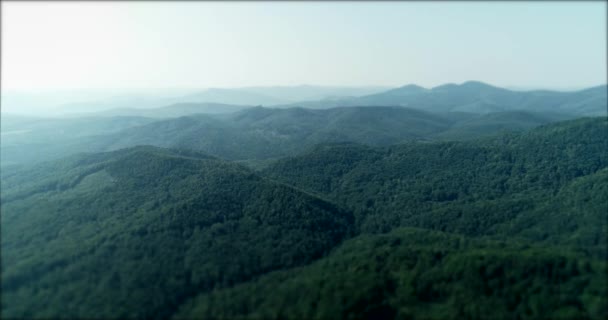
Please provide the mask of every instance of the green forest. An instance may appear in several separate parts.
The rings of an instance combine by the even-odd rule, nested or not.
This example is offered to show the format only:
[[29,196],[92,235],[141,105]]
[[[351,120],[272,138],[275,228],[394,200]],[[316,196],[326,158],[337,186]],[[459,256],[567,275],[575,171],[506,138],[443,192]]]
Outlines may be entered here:
[[[356,138],[343,140],[322,138],[336,135],[330,129],[309,136],[309,146],[295,145],[296,138],[275,145],[254,139],[258,145],[227,146],[236,152],[274,148],[276,157],[262,165],[239,162],[182,145],[129,147],[107,152],[72,154],[59,160],[2,168],[2,318],[61,318],[290,319],[604,319],[608,317],[608,221],[608,122],[604,116],[546,123],[535,128],[501,132],[465,139],[407,139],[407,133],[387,139],[387,126],[378,131],[361,131],[352,118],[370,116],[341,111],[335,119],[351,118],[335,130]],[[230,116],[247,122],[263,108]],[[192,126],[182,123],[170,129],[199,128],[201,122],[192,122]],[[287,126],[282,129],[305,132],[306,122],[297,127]],[[402,111],[377,118],[385,124]],[[309,112],[302,109],[279,115],[293,117],[293,112]],[[446,120],[433,118],[439,127]]]
[[0,1],[0,320],[608,320],[608,41],[608,1],[215,1]]

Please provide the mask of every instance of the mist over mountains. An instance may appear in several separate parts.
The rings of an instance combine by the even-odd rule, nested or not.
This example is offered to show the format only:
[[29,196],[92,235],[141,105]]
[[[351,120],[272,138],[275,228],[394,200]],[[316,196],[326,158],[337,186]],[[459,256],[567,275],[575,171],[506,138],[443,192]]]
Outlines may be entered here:
[[124,108],[110,108],[104,111],[82,113],[54,119],[24,116],[2,113],[2,165],[39,162],[79,152],[98,152],[145,144],[163,147],[181,147],[200,151],[231,160],[265,160],[299,153],[319,143],[336,142],[355,142],[378,146],[416,140],[472,139],[505,131],[520,131],[551,122],[586,116],[606,115],[606,85],[573,92],[534,91],[520,92],[495,87],[479,82],[470,81],[459,85],[448,84],[429,89],[411,85],[359,97],[327,99],[269,107],[253,104],[226,104],[225,101],[244,102],[252,100],[263,102],[262,96],[300,97],[340,92],[361,93],[380,88],[331,88],[307,86],[291,87],[251,87],[249,91],[226,89],[214,89],[181,97],[186,100],[213,100],[225,102],[199,102],[177,103],[151,108],[137,104]]
[[497,87],[476,81],[470,81],[459,84],[447,84],[428,89],[414,85],[408,85],[383,92],[354,98],[344,99],[303,102],[295,105],[316,108],[323,107],[342,106],[391,105],[422,109],[427,111],[444,112],[463,112],[486,113],[505,111],[522,110],[542,112],[557,112],[584,115],[602,115],[606,113],[605,104],[608,86],[604,85],[572,92],[563,92],[543,90],[525,91],[515,91]]
[[329,97],[358,96],[374,93],[389,89],[388,87],[336,87],[304,85],[300,86],[289,86],[229,88],[189,89],[114,90],[83,90],[48,92],[2,92],[3,113],[11,113],[33,115],[56,116],[83,115],[102,111],[111,113],[115,111],[121,112],[121,109],[147,109],[160,108],[175,104],[196,103],[224,104],[249,106],[262,105],[275,105],[313,99],[324,99]]
[[216,89],[165,96],[126,97],[61,107],[65,114],[54,117],[2,113],[0,154],[2,275],[2,318],[267,319],[351,318],[506,319],[518,318],[601,319],[608,317],[606,211],[608,207],[608,134],[606,85],[570,92],[509,90],[474,81],[428,88],[412,85],[397,88],[255,87],[240,89]]
[[[181,89],[126,92],[122,91],[83,91],[29,94],[25,93],[2,93],[3,113],[51,116],[76,116],[91,115],[99,113],[113,115],[141,115],[145,113],[154,116],[152,112],[137,109],[162,109],[172,105],[201,104],[200,113],[216,113],[222,110],[218,108],[205,108],[205,105],[237,105],[233,107],[226,107],[226,112],[235,111],[236,106],[262,106],[282,108],[298,106],[308,108],[327,108],[349,106],[403,106],[437,112],[455,111],[483,113],[518,110],[557,112],[590,115],[600,115],[606,112],[602,104],[606,99],[606,85],[573,91],[532,90],[522,91],[511,90],[497,87],[478,81],[470,81],[460,84],[446,84],[431,88],[425,88],[412,84],[396,88],[390,88],[377,86],[361,87],[291,86],[228,88],[212,88],[204,90]],[[163,116],[171,116],[165,111],[158,111]],[[184,115],[196,110],[174,113]]]
[[507,132],[521,131],[552,122],[575,117],[565,114],[547,114],[521,111],[503,112],[482,115],[470,113],[435,113],[401,107],[377,107],[348,107],[325,109],[288,108],[284,109],[254,107],[227,114],[193,114],[176,118],[160,119],[128,116],[41,120],[28,121],[21,118],[5,117],[1,158],[3,165],[32,163],[56,159],[73,153],[107,151],[140,145],[152,145],[161,147],[184,148],[205,152],[228,160],[269,160],[274,158],[298,154],[321,143],[348,142],[362,143],[374,146],[383,146],[410,141],[467,140]]
[[535,2],[325,1],[109,1],[1,1],[0,99],[0,319],[29,320],[168,320],[608,320],[608,79],[606,75],[606,1]]

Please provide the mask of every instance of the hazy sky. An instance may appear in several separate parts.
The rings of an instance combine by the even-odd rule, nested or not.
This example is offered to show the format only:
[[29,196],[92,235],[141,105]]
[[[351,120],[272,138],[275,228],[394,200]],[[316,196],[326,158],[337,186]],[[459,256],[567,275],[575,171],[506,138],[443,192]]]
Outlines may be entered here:
[[379,85],[398,86],[411,83],[429,86],[474,79],[502,86],[581,87],[606,83],[606,2],[455,2],[384,2],[380,3],[362,2],[149,2],[2,2],[2,88],[36,90],[86,88],[214,87],[233,87],[255,85]]

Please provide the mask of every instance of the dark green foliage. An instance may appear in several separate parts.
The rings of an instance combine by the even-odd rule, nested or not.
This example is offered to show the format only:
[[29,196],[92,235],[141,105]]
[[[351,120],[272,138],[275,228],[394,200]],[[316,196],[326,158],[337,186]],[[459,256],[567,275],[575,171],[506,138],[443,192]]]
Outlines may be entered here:
[[432,137],[436,139],[453,140],[460,140],[473,139],[493,134],[497,135],[501,133],[515,131],[524,131],[550,122],[554,122],[571,118],[567,115],[548,112],[538,113],[523,111],[511,111],[507,112],[497,112],[466,119],[459,121],[449,129]]
[[608,258],[607,246],[608,240],[608,167],[593,174],[577,178],[558,192],[552,200],[543,205],[538,206],[538,209],[524,212],[511,222],[501,227],[497,232],[511,235],[519,235],[537,242],[541,241],[556,245],[569,246],[575,249],[589,251],[594,255]]
[[78,317],[82,318],[135,317],[167,317],[186,298],[195,293],[244,281],[255,275],[275,269],[301,265],[321,256],[349,233],[353,221],[350,214],[322,200],[257,176],[245,168],[189,152],[177,152],[148,147],[140,147],[104,154],[85,156],[71,160],[60,170],[55,170],[56,179],[45,177],[46,181],[28,192],[2,199],[2,317]]
[[[339,138],[317,145],[302,156],[243,160],[262,170],[259,172],[187,149],[161,149],[147,146],[96,154],[74,155],[57,162],[2,170],[2,318],[322,318],[487,319],[602,319],[607,316],[608,123],[605,118],[587,118],[545,126],[523,133],[457,142],[418,141],[379,147],[355,144],[331,129],[322,133]],[[316,123],[325,121],[311,110],[295,109],[284,113],[258,108],[230,116],[234,123],[245,122],[258,137],[276,136],[278,140],[265,140],[265,146],[240,145],[236,130],[233,137],[214,127],[220,122],[209,116],[185,117],[161,123],[152,139],[174,134],[183,147],[205,143],[193,137],[216,134],[217,148],[240,147],[238,152],[275,148],[269,141],[290,141],[285,137],[305,137],[301,145],[325,140],[307,134]],[[331,120],[342,124],[341,132],[356,140],[383,145],[395,142],[382,134],[397,129],[400,110],[394,107],[387,116],[359,111],[326,111],[339,113]],[[431,132],[444,121],[414,111],[407,116],[430,121],[420,126]],[[365,128],[367,118],[374,126]],[[283,119],[303,119],[299,123]]]
[[329,256],[305,267],[271,273],[251,282],[228,289],[220,289],[200,296],[184,305],[174,318],[231,319],[393,319],[603,319],[608,316],[606,263],[592,261],[574,253],[546,248],[492,240],[470,239],[426,230],[399,229],[389,234],[357,237],[346,242]]
[[[323,146],[306,155],[279,161],[265,170],[267,174],[295,186],[331,199],[355,211],[359,227],[362,231],[385,232],[397,226],[413,226],[460,233],[474,236],[488,234],[545,236],[559,242],[558,238],[568,238],[575,234],[586,233],[587,245],[580,248],[602,254],[606,249],[605,237],[597,222],[604,221],[608,200],[602,193],[606,184],[605,173],[596,173],[608,165],[608,129],[606,119],[596,118],[571,121],[547,126],[519,135],[504,135],[489,139],[465,142],[425,143],[410,143],[382,149],[350,145]],[[594,192],[593,202],[578,200],[584,192],[567,191],[584,186]],[[565,215],[571,217],[569,230],[559,226]],[[525,229],[535,228],[544,232],[523,232],[522,228],[527,222]],[[549,220],[535,217],[550,216],[550,212],[557,217]],[[556,201],[570,201],[557,206]],[[520,227],[509,227],[515,223]],[[549,222],[557,225],[548,227]]]

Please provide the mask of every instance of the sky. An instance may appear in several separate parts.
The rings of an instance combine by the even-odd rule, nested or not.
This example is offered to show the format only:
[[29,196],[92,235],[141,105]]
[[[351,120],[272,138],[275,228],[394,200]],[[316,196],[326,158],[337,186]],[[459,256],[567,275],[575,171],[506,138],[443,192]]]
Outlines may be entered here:
[[606,2],[426,2],[175,2],[149,1],[130,2],[92,1],[59,2],[47,1],[33,2],[1,1],[1,90],[26,90],[119,89],[229,87],[284,85],[399,86],[413,83],[427,87],[476,80],[502,86],[557,88],[587,87],[607,83]]

